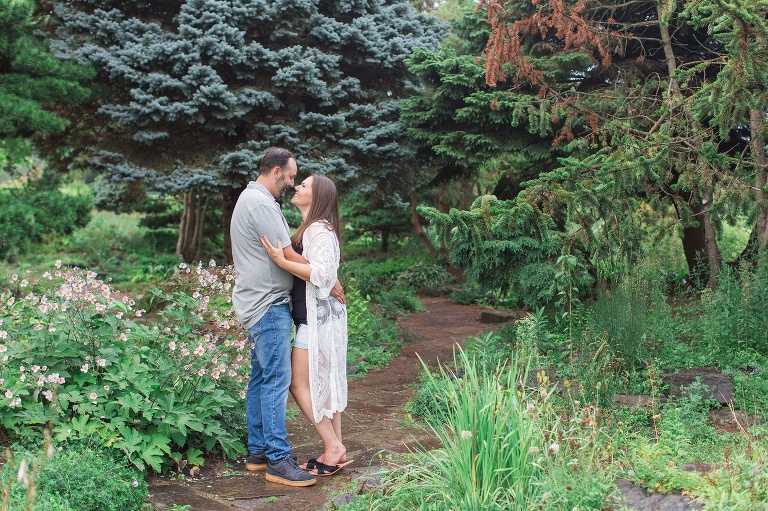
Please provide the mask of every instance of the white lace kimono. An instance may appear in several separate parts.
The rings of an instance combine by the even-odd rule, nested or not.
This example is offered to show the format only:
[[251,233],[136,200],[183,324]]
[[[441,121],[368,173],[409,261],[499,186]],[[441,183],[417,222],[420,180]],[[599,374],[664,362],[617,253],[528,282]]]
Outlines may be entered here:
[[317,423],[325,416],[330,418],[336,412],[343,411],[347,405],[347,391],[346,360],[348,336],[347,331],[347,313],[345,305],[328,296],[337,279],[340,257],[339,242],[335,233],[323,222],[314,222],[305,231],[302,238],[303,255],[309,262],[311,269],[310,279],[306,285],[306,295],[308,339],[309,376],[314,418]]

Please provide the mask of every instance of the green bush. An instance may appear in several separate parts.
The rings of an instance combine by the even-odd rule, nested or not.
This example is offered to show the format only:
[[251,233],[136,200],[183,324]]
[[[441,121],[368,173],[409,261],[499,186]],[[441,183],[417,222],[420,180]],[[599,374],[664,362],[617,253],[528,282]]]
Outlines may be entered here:
[[368,303],[355,288],[350,286],[346,291],[348,319],[348,364],[358,364],[361,372],[386,366],[393,355],[397,353],[400,343],[396,324],[393,320],[373,313],[368,307]]
[[[167,293],[154,291],[162,308],[153,312],[152,322],[146,322],[130,297],[121,297],[91,272],[55,268],[37,280],[12,277],[5,290],[0,287],[0,349],[6,361],[0,367],[0,425],[13,437],[34,437],[42,425],[53,424],[55,441],[98,439],[123,453],[126,460],[142,470],[150,467],[157,472],[183,458],[196,465],[202,462],[200,447],[210,450],[216,446],[229,456],[245,450],[239,438],[224,429],[217,419],[243,395],[250,368],[248,342],[229,305],[221,310],[214,307],[217,295],[230,295],[234,269],[190,268],[182,264],[179,280],[190,289],[189,293]],[[195,432],[203,446],[190,443],[191,433]]]
[[5,259],[22,254],[28,250],[31,244],[40,242],[45,234],[66,235],[72,233],[76,228],[85,226],[89,223],[92,204],[91,196],[68,196],[56,190],[37,191],[25,188],[0,189],[0,259]]
[[[441,445],[438,449],[419,452],[415,463],[400,471],[403,477],[394,476],[398,485],[395,490],[383,494],[380,499],[381,509],[432,509],[437,510],[460,509],[469,511],[490,509],[527,510],[529,497],[536,491],[536,482],[545,468],[548,451],[547,437],[542,430],[549,392],[546,382],[537,387],[523,388],[518,382],[528,382],[535,359],[519,352],[512,354],[510,360],[490,368],[480,367],[464,352],[458,352],[453,370],[442,367],[435,373],[424,366],[423,408]],[[430,503],[429,507],[422,507],[421,503]],[[432,403],[427,402],[430,391]],[[557,454],[558,447],[550,453]]]
[[398,284],[418,289],[436,289],[452,282],[453,278],[442,266],[420,262],[410,266],[405,270],[399,273],[396,279]]
[[597,337],[604,337],[615,361],[619,363],[622,368],[635,369],[647,356],[645,342],[652,302],[648,284],[640,279],[625,277],[621,283],[612,289],[600,293],[592,309],[591,326],[592,330]]
[[65,497],[72,507],[79,510],[122,511],[141,510],[148,491],[148,486],[139,470],[132,469],[114,461],[111,457],[98,451],[89,449],[83,452],[67,452],[59,453],[41,467],[37,480],[42,489],[47,493]]
[[23,203],[12,200],[10,192],[6,190],[0,190],[0,259],[6,260],[27,251],[32,241],[40,238],[42,233],[36,225],[34,212]]
[[724,361],[733,361],[739,352],[746,353],[750,352],[768,356],[768,316],[768,265],[756,268],[746,264],[735,270],[723,265],[715,290],[706,290],[702,295],[698,310],[692,310],[691,314],[701,316],[691,345],[701,351],[710,353],[713,362],[722,367]]
[[419,300],[412,288],[398,286],[393,287],[390,291],[383,293],[380,301],[383,309],[388,309],[394,314],[406,314],[414,312],[421,312],[426,310]]
[[114,459],[105,451],[86,447],[82,452],[68,448],[60,451],[53,451],[53,457],[48,461],[43,455],[32,455],[23,452],[17,453],[12,462],[3,467],[2,486],[11,488],[10,494],[11,510],[18,511],[29,509],[27,505],[27,486],[11,481],[16,478],[21,462],[27,465],[26,474],[34,488],[34,509],[38,511],[80,511],[84,510],[115,511],[138,511],[143,509],[148,493],[148,486],[140,471],[127,467]]

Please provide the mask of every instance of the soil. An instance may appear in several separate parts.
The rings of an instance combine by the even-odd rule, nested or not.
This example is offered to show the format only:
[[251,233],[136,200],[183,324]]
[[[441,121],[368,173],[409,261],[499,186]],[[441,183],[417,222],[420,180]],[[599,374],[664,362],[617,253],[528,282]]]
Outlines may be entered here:
[[[344,441],[353,464],[332,477],[319,477],[316,485],[306,488],[293,488],[266,482],[263,472],[247,472],[242,459],[233,464],[215,463],[209,465],[203,475],[188,477],[183,481],[172,481],[165,477],[158,477],[150,481],[150,500],[160,510],[189,505],[188,511],[274,510],[309,511],[332,509],[350,495],[368,489],[378,481],[374,473],[399,454],[408,452],[418,446],[433,447],[436,442],[431,434],[416,427],[403,408],[413,394],[413,384],[418,382],[423,362],[434,368],[440,361],[452,361],[454,347],[465,339],[498,326],[480,323],[480,315],[489,310],[480,307],[454,304],[443,297],[426,297],[421,299],[427,311],[401,318],[398,323],[405,342],[400,355],[393,359],[387,368],[368,372],[364,377],[349,379],[349,405],[343,417]],[[700,508],[683,496],[653,496],[627,482],[621,482],[628,509],[672,511]],[[300,463],[322,453],[322,445],[313,428],[303,416],[298,416],[288,423],[289,440]]]

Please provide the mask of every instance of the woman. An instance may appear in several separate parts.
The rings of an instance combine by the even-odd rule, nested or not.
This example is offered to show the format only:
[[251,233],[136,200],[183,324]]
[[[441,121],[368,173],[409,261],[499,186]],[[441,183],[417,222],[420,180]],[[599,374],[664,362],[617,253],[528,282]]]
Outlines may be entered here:
[[345,306],[330,296],[330,292],[336,282],[340,258],[340,225],[337,190],[332,181],[324,176],[312,175],[299,184],[291,201],[302,214],[303,222],[292,238],[292,244],[303,251],[303,256],[310,262],[301,263],[285,260],[280,241],[275,248],[265,236],[261,240],[270,257],[282,268],[306,281],[307,323],[298,325],[292,356],[292,378],[290,391],[302,411],[318,432],[324,444],[324,454],[310,460],[303,468],[318,476],[332,475],[351,462],[346,459],[346,449],[342,442],[341,415],[347,404],[346,356],[347,346],[347,315]]

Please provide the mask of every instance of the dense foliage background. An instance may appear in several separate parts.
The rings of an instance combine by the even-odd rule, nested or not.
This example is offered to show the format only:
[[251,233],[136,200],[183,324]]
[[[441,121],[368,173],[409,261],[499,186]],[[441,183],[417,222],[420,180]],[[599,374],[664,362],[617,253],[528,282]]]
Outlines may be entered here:
[[[39,507],[65,510],[89,506],[59,492],[55,473],[70,474],[69,457],[88,451],[95,467],[120,458],[127,470],[99,484],[119,495],[120,509],[141,509],[147,471],[180,473],[212,456],[234,456],[243,451],[243,333],[231,315],[228,227],[232,208],[267,146],[282,145],[297,153],[300,178],[314,171],[332,176],[340,188],[345,227],[342,278],[350,299],[350,372],[361,374],[385,364],[400,345],[395,318],[420,309],[419,292],[443,292],[458,302],[522,309],[528,318],[472,341],[446,372],[426,373],[412,413],[434,427],[443,447],[391,476],[394,490],[376,497],[381,508],[462,505],[462,509],[605,509],[615,492],[614,478],[625,477],[654,490],[690,492],[711,509],[766,509],[765,426],[754,425],[766,419],[768,303],[767,5],[755,0],[718,1],[448,0],[434,4],[396,0],[232,0],[122,1],[0,0],[0,441],[12,447],[1,477],[4,506],[22,506],[34,485],[10,480],[25,464],[38,475]],[[700,366],[718,369],[735,387],[733,406],[745,415],[738,439],[711,428],[711,390],[699,382],[675,392],[661,376]],[[706,481],[677,468],[690,461],[724,465]],[[629,408],[616,398],[621,395],[649,395],[649,408]],[[302,219],[284,198],[284,213],[294,228]],[[63,454],[48,461],[39,446],[61,446]],[[509,414],[486,414],[473,395]]]

